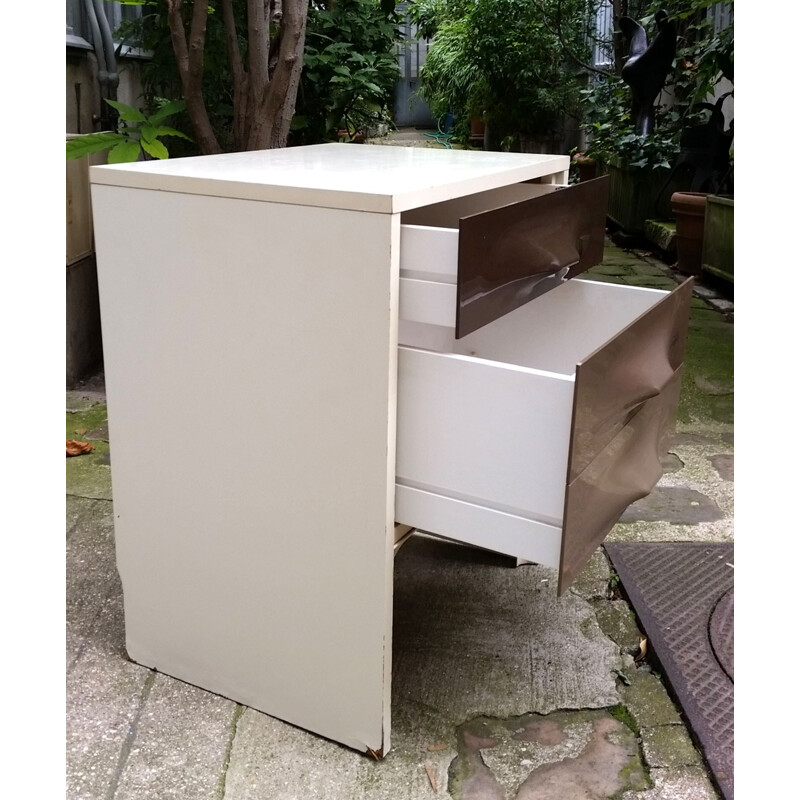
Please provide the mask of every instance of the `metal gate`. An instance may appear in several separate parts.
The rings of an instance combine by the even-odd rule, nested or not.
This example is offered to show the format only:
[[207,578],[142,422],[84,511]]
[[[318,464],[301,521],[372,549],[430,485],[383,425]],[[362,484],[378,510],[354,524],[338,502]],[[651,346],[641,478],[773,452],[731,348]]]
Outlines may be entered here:
[[[400,27],[402,36],[398,54],[400,77],[397,86],[394,113],[396,127],[436,127],[430,108],[418,94],[419,82],[419,70],[425,60],[429,44],[427,41],[416,37],[417,27],[406,16]],[[404,12],[405,4],[398,3],[397,9],[400,14]]]

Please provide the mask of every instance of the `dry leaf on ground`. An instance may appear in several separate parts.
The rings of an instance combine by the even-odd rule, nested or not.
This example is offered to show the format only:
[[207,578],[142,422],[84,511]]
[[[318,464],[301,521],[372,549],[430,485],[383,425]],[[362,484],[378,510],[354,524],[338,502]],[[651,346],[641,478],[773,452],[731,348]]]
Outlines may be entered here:
[[425,761],[424,767],[428,777],[430,783],[433,790],[434,794],[438,794],[437,784],[433,770],[431,766]]
[[66,456],[68,457],[86,454],[94,450],[94,445],[87,442],[83,442],[75,440],[66,440]]

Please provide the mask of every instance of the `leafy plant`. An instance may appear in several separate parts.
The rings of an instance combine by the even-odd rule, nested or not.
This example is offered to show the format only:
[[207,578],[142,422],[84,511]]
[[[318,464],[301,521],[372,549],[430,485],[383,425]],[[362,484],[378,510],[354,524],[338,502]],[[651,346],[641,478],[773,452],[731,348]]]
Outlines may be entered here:
[[488,102],[485,82],[483,82],[474,44],[474,33],[471,18],[446,19],[439,23],[424,64],[420,71],[420,91],[436,117],[441,117],[451,111],[467,115],[483,112],[480,107],[482,99]]
[[188,136],[174,128],[164,125],[164,121],[186,108],[183,100],[164,102],[154,114],[148,116],[141,111],[122,102],[106,99],[107,103],[118,112],[121,124],[116,132],[105,132],[88,134],[66,141],[66,159],[75,159],[97,152],[109,149],[108,160],[110,164],[137,161],[141,156],[162,159],[169,158],[169,151],[160,138],[168,136],[177,137],[189,140]]
[[399,76],[397,52],[400,19],[393,9],[375,0],[337,0],[336,4],[312,0],[309,11],[304,62],[295,117],[292,122],[292,143],[306,144],[336,139],[339,130],[346,130],[351,137],[366,133],[378,123],[390,119],[395,87]]
[[433,34],[426,61],[420,72],[420,92],[438,117],[450,110],[463,122],[471,117],[482,117],[492,128],[496,140],[504,138],[512,145],[522,135],[548,133],[558,127],[565,114],[579,113],[580,70],[575,68],[566,53],[586,54],[584,0],[476,0],[469,2],[454,0],[421,0],[413,6],[412,16],[421,26],[421,35]]
[[[399,70],[396,49],[399,39],[399,17],[394,11],[394,3],[385,0],[307,0],[308,12],[302,70],[294,115],[288,138],[291,144],[308,144],[336,139],[339,129],[347,129],[354,135],[390,118],[390,110]],[[223,18],[224,5],[218,1],[211,3],[206,23],[202,81],[202,92],[211,125],[221,150],[230,151],[241,147],[242,132],[237,130],[235,122],[236,90],[229,58],[230,45]],[[121,26],[118,36],[138,43],[153,55],[141,65],[144,95],[147,100],[157,96],[180,96],[182,92],[164,0],[143,0],[142,18]],[[245,3],[235,0],[230,4],[244,64],[248,57],[247,24]],[[279,43],[278,31],[272,26],[273,44]],[[190,11],[194,4],[187,0],[186,6]]]

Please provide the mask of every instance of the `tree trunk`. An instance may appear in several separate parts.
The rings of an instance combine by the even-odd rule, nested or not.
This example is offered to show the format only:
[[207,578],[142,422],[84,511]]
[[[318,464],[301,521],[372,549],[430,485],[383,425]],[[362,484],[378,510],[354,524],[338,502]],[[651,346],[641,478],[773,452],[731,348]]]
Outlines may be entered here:
[[283,0],[279,34],[276,38],[277,53],[271,53],[268,59],[270,66],[266,83],[256,85],[251,74],[251,92],[252,104],[248,138],[245,149],[252,150],[286,146],[290,122],[294,114],[297,91],[302,67],[308,5],[306,0]]
[[167,12],[172,44],[175,55],[189,117],[192,124],[197,144],[202,154],[220,153],[221,149],[213,131],[202,94],[202,81],[205,38],[208,10],[208,0],[196,0],[193,8],[190,32],[188,42],[182,14],[182,0],[166,0]]
[[[221,0],[221,14],[225,29],[233,86],[234,123],[233,128],[235,150],[253,150],[285,146],[294,112],[302,67],[308,7],[308,0],[247,0],[247,33],[248,41],[246,65],[241,55],[232,0]],[[202,93],[203,60],[209,0],[194,0],[188,40],[182,12],[183,0],[165,0],[173,47],[177,62],[187,107],[201,154],[221,152],[209,119]],[[270,30],[278,32],[270,38]]]

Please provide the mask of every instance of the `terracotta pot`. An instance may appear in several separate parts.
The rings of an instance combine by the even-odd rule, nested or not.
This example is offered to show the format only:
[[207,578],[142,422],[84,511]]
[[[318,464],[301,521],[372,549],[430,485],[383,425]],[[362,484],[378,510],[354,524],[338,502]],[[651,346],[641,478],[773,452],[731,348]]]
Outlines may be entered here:
[[598,169],[596,160],[593,158],[578,156],[574,160],[579,182],[590,180],[596,178]]
[[682,273],[695,276],[700,274],[702,262],[703,236],[707,194],[694,192],[676,192],[671,197],[672,210],[676,220],[676,239],[678,258],[677,269]]

